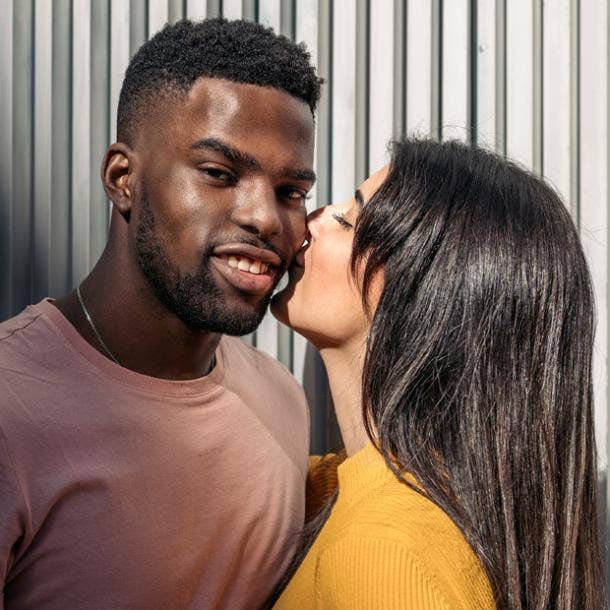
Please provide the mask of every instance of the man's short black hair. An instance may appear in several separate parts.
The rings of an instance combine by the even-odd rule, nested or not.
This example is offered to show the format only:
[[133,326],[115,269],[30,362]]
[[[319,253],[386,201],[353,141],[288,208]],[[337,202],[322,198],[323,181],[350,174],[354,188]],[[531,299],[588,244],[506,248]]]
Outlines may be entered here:
[[223,18],[213,18],[198,22],[183,20],[166,26],[140,47],[128,66],[119,99],[117,118],[118,139],[130,143],[147,107],[155,104],[154,98],[165,93],[188,93],[197,79],[204,76],[222,78],[236,82],[268,86],[280,89],[305,102],[314,114],[320,95],[321,80],[317,76],[304,44],[296,44],[284,36],[275,34],[272,29],[259,24],[242,20],[227,20]]

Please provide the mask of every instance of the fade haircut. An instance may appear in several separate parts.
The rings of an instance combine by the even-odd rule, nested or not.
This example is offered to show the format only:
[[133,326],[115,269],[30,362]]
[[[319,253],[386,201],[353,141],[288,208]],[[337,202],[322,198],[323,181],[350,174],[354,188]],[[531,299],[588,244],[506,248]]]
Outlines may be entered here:
[[186,95],[199,77],[221,78],[236,82],[272,87],[282,90],[306,103],[314,115],[319,100],[321,80],[310,62],[310,55],[303,43],[297,44],[259,24],[242,20],[229,21],[223,18],[215,18],[197,22],[183,20],[167,25],[140,47],[127,68],[120,95],[117,116],[117,139],[131,145],[148,109],[154,107],[160,95]]

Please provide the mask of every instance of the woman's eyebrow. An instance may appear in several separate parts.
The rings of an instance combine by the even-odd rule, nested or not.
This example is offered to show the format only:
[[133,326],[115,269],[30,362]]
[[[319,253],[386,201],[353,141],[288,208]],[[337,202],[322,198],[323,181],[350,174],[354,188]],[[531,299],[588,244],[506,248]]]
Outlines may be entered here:
[[361,208],[364,206],[364,198],[362,193],[360,189],[356,189],[355,194],[355,199]]

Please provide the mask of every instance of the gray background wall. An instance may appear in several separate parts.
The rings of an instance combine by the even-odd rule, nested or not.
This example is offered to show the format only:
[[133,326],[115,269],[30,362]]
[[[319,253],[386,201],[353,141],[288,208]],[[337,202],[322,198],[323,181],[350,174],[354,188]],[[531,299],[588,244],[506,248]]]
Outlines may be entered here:
[[[606,0],[15,0],[0,1],[0,320],[20,311],[28,303],[67,292],[89,271],[105,244],[109,210],[97,173],[105,147],[114,139],[116,105],[124,70],[134,50],[168,20],[220,15],[258,20],[307,45],[326,83],[318,117],[317,166],[319,178],[310,207],[346,199],[369,172],[385,163],[387,139],[403,132],[477,142],[515,158],[548,178],[563,195],[579,228],[593,274],[598,308],[598,327],[595,360],[596,419],[603,492],[602,505],[606,506],[607,420],[608,137],[609,15]],[[337,443],[323,370],[313,350],[300,338],[268,317],[249,341],[284,361],[304,383],[312,406],[312,450],[319,452]]]

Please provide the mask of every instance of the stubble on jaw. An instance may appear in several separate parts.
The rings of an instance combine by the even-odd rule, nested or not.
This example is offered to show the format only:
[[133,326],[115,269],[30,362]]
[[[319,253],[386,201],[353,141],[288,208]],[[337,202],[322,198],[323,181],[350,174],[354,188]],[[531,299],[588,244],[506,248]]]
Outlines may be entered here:
[[137,264],[162,305],[180,319],[188,329],[239,336],[253,332],[260,324],[267,310],[271,297],[271,292],[254,308],[245,304],[241,307],[228,304],[224,293],[217,285],[213,277],[209,261],[209,252],[204,255],[197,270],[192,273],[184,273],[172,263],[166,248],[157,235],[155,218],[146,187],[142,185],[139,204],[140,212],[135,235],[135,249]]

